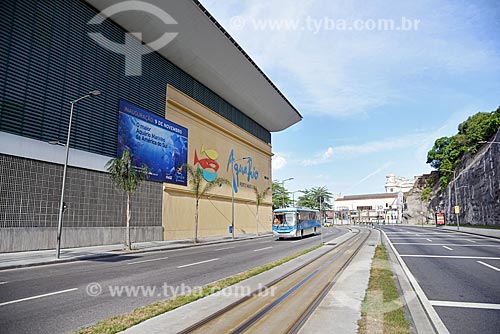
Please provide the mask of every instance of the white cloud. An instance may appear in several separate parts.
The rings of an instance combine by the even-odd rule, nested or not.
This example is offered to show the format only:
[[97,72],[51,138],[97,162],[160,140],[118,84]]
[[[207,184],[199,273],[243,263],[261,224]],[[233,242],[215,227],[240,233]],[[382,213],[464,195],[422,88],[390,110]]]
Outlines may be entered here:
[[[275,83],[288,96],[294,96],[292,103],[305,115],[326,115],[344,118],[364,116],[376,108],[390,105],[426,94],[438,94],[435,87],[431,92],[422,77],[437,74],[452,77],[459,73],[498,69],[500,62],[495,44],[487,38],[478,38],[477,33],[481,17],[487,9],[471,4],[462,4],[446,0],[410,2],[375,0],[368,4],[363,0],[343,1],[294,1],[292,6],[289,0],[266,1],[262,0],[240,1],[237,7],[238,11],[227,9],[230,5],[210,0],[205,0],[209,8],[215,8],[218,19],[264,71],[272,76]],[[418,31],[346,31],[326,29],[316,32],[309,29],[257,29],[252,22],[256,20],[296,20],[303,26],[308,18],[319,20],[327,18],[336,20],[377,19],[393,19],[398,26],[403,17],[420,21]],[[246,19],[244,29],[237,29],[231,25],[231,18],[236,15]]]
[[379,174],[391,166],[394,165],[394,162],[390,161],[388,162],[385,163],[385,164],[371,172],[369,174],[350,186],[346,191],[348,191],[351,189],[355,188],[360,185],[364,183],[373,177]]
[[272,169],[275,170],[279,170],[283,168],[287,165],[287,161],[285,157],[278,155],[275,154],[272,159]]
[[402,149],[415,147],[416,148],[421,146],[429,137],[429,135],[425,133],[417,133],[395,138],[386,138],[381,140],[371,141],[357,145],[343,145],[335,147],[329,147],[323,152],[316,155],[316,158],[303,160],[301,164],[305,166],[312,166],[331,162],[336,158],[342,157],[343,158],[353,158],[371,154]]

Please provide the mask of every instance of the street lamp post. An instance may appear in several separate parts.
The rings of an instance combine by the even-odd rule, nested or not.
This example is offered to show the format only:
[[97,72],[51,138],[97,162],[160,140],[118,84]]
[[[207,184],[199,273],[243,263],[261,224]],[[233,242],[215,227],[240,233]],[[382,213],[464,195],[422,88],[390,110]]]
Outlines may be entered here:
[[[60,199],[58,221],[57,237],[56,252],[56,258],[59,259],[60,257],[61,236],[62,232],[62,222],[64,207],[64,198],[65,186],[67,170],[69,151],[69,147],[72,121],[74,106],[76,103],[88,97],[93,97],[98,96],[102,93],[98,90],[94,90],[83,96],[75,100],[70,101],[71,105],[69,122],[68,126],[67,137],[66,145],[64,145],[66,149],[65,152],[65,160],[63,172],[61,192]],[[59,144],[59,142],[51,142],[51,144]]]
[[283,188],[282,201],[282,205],[284,209],[285,206],[285,192],[284,183],[287,181],[295,179],[292,177],[287,179],[281,181],[281,183]]
[[[234,187],[234,182],[235,184],[234,175],[234,171],[233,169],[231,172],[232,185],[231,183],[232,195],[232,200],[231,207],[232,209],[231,226],[232,239],[234,239],[235,235],[234,220],[234,194],[235,196]],[[232,168],[234,169],[234,162],[249,159],[249,157],[242,157],[244,158],[237,159],[232,161]]]
[[299,192],[303,193],[305,191],[300,190],[296,190],[298,191],[293,191],[292,194],[292,203],[293,207],[295,207],[295,203],[294,194]]

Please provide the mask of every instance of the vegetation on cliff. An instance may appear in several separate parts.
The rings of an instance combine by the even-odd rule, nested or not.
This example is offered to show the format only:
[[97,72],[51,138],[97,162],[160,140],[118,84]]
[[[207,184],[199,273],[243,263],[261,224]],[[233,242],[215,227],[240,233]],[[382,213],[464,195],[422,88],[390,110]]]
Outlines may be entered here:
[[458,126],[458,133],[450,137],[442,137],[437,139],[432,149],[428,152],[427,161],[432,167],[439,171],[439,181],[441,189],[444,189],[453,178],[453,171],[458,165],[465,154],[469,153],[474,155],[485,142],[491,139],[500,128],[500,106],[496,111],[488,112],[479,112],[469,118]]

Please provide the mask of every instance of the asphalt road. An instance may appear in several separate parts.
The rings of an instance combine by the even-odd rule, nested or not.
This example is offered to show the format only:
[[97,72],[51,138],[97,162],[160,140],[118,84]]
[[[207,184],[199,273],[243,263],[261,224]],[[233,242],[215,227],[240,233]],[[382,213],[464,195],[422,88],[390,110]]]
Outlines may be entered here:
[[427,298],[451,334],[476,333],[498,333],[500,326],[500,240],[433,228],[398,226],[381,226],[423,290]]
[[[320,235],[297,240],[273,241],[271,237],[251,240],[190,248],[111,257],[61,264],[0,271],[0,333],[65,333],[118,314],[123,314],[143,305],[170,298],[174,295],[188,292],[192,289],[279,259],[316,245],[320,242]],[[323,229],[323,237],[327,240],[345,233],[346,230],[333,227]]]

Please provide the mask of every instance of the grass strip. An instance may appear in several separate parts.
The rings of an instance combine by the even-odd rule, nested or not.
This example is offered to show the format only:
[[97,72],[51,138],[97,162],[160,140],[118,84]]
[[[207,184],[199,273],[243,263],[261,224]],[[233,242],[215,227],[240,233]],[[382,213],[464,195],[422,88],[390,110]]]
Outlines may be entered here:
[[276,261],[262,266],[218,281],[202,287],[201,289],[186,295],[182,295],[163,301],[158,302],[134,309],[131,313],[116,316],[106,319],[95,324],[72,332],[78,334],[110,334],[117,333],[158,315],[162,314],[220,291],[225,288],[262,273],[321,247],[322,243],[316,246]]
[[360,334],[368,333],[387,334],[406,334],[410,332],[410,324],[406,318],[403,302],[400,298],[389,263],[385,246],[379,244],[376,249],[370,273],[370,278],[367,291],[362,306],[362,316],[358,323]]

